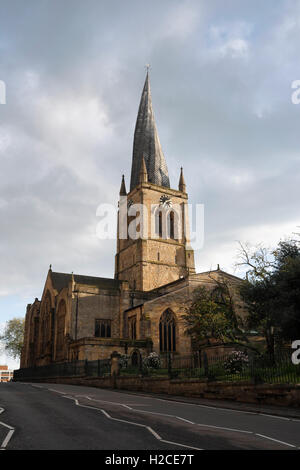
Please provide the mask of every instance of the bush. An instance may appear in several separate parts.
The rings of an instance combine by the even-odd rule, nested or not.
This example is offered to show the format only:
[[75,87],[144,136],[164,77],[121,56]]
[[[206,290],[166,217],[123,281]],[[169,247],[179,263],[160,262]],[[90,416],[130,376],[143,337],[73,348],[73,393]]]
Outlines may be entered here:
[[143,366],[146,368],[159,369],[161,365],[160,358],[155,352],[153,352],[143,359]]
[[224,363],[224,367],[227,373],[232,374],[237,374],[243,371],[244,368],[249,365],[249,360],[248,355],[244,353],[241,351],[233,351],[226,359]]

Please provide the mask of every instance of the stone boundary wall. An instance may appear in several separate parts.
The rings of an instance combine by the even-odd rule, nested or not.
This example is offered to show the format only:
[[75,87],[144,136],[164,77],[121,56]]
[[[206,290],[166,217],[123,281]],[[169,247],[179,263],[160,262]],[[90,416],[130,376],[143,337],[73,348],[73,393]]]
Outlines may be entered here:
[[133,376],[127,377],[123,376],[101,377],[80,377],[63,377],[36,379],[28,379],[19,381],[80,385],[110,389],[157,393],[188,397],[193,397],[217,400],[228,400],[263,405],[274,405],[281,406],[300,407],[300,385],[270,384],[254,385],[248,382],[237,382],[233,383],[215,382],[210,382],[206,380],[192,379],[175,379]]

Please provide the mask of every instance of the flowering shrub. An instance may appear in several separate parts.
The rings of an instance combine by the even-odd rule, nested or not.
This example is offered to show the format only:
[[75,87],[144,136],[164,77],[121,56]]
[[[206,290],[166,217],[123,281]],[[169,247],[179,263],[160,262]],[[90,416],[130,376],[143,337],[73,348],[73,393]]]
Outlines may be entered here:
[[120,368],[124,368],[123,369],[128,367],[129,359],[130,361],[130,356],[125,354],[123,355],[121,355],[119,359],[119,364]]
[[248,355],[244,353],[241,351],[233,351],[226,359],[224,363],[224,367],[226,371],[230,374],[237,374],[241,372],[242,372],[243,368],[249,364],[249,360]]
[[143,366],[147,368],[151,368],[156,369],[160,368],[161,363],[160,362],[160,357],[154,352],[153,352],[143,359]]

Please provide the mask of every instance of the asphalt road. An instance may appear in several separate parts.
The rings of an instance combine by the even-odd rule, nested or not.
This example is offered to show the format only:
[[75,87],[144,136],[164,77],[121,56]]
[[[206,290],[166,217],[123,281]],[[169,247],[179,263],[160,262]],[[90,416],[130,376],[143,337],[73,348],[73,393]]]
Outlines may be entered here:
[[136,393],[130,393],[68,385],[12,383],[0,383],[0,445],[2,449],[35,450],[96,450],[182,450],[255,450],[295,450],[300,448],[300,420],[259,414],[242,411],[217,408],[204,405],[177,402]]

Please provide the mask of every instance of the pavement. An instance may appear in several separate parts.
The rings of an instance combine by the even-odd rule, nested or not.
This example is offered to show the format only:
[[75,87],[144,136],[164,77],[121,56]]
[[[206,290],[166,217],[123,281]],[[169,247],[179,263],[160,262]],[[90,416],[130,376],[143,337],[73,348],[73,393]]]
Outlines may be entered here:
[[160,450],[196,451],[201,450],[296,450],[300,448],[300,419],[298,410],[256,406],[234,403],[214,401],[119,391],[72,385],[11,382],[0,384],[0,445],[2,449],[35,450]]

